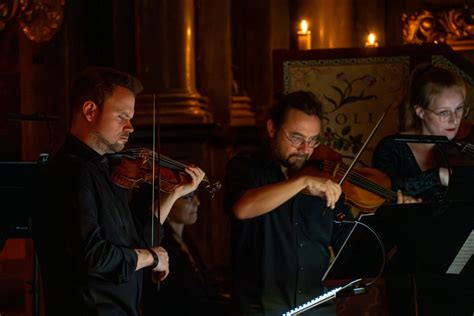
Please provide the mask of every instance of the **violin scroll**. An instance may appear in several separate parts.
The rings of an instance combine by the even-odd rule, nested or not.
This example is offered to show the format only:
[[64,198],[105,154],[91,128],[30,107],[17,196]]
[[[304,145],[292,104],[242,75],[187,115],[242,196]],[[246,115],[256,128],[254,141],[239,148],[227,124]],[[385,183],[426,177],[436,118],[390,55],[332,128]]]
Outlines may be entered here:
[[222,187],[222,185],[220,181],[211,182],[206,178],[202,180],[206,185],[205,187],[208,191],[212,199],[213,198],[214,198],[216,192],[220,190]]

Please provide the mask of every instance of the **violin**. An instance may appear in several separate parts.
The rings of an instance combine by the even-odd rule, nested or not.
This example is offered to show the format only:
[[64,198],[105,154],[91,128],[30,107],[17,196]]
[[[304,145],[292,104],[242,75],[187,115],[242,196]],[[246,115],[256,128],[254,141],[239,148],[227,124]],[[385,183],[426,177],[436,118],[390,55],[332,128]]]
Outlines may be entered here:
[[[463,160],[468,160],[469,163],[467,164],[472,165],[473,162],[474,164],[474,144],[469,142],[454,141],[454,143],[456,146],[460,154],[467,154],[467,158],[466,156],[462,156],[466,159]],[[455,165],[460,165],[460,163],[458,163]],[[450,157],[451,159],[452,161],[452,157]]]
[[455,137],[452,141],[454,144],[457,150],[453,151],[448,148],[447,152],[450,162],[453,166],[466,165],[474,165],[474,134],[472,128],[472,123],[466,120],[462,120],[458,131]]
[[442,151],[436,151],[435,154],[434,159],[438,165],[443,166],[447,166],[446,162],[449,161],[449,167],[464,166],[470,166],[474,165],[474,130],[472,130],[472,123],[468,121],[463,119],[460,124],[460,126],[456,135],[448,144],[443,144]]
[[[373,212],[381,205],[387,201],[394,204],[397,200],[397,194],[391,189],[391,180],[387,175],[377,169],[365,167],[355,167],[349,173],[346,180],[342,183],[341,188],[345,195],[348,202],[359,209],[362,212]],[[301,172],[302,173],[329,179],[338,183],[346,172],[348,167],[342,161],[342,156],[330,147],[322,144],[314,150],[310,159]]]
[[[153,180],[153,174],[156,181],[159,175],[160,184],[160,190],[167,193],[173,192],[176,187],[180,185],[191,181],[191,177],[185,171],[186,165],[161,154],[158,154],[147,148],[134,148],[113,156],[119,159],[118,165],[114,168],[112,175],[112,181],[119,186],[128,189],[139,187],[144,183],[152,184]],[[201,183],[204,183],[211,196],[213,198],[216,192],[222,187],[219,181],[212,183],[206,175]],[[154,171],[159,169],[159,173]]]
[[[322,160],[319,165],[319,168],[313,168],[312,172],[305,171],[311,175],[328,178],[338,182],[346,196],[346,200],[364,212],[372,212],[387,199],[390,201],[396,201],[397,194],[389,189],[391,182],[387,175],[375,169],[365,167],[361,168],[354,168],[357,161],[392,106],[390,103],[370,133],[351,163],[348,167],[342,163],[342,157],[327,146],[320,146],[312,152],[312,156],[321,160],[325,152],[327,157],[331,157],[334,159],[328,161]],[[307,168],[311,168],[313,164],[309,164]]]
[[464,119],[462,120],[461,120],[459,128],[457,133],[454,139],[457,140],[462,141],[473,137],[471,135],[472,123],[469,121]]

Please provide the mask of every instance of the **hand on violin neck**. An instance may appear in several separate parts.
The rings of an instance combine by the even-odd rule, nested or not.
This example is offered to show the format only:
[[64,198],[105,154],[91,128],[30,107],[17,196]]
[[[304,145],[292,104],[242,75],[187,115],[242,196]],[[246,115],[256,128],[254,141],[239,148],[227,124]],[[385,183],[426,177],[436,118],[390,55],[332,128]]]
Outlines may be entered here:
[[161,192],[160,197],[159,204],[155,202],[155,206],[154,213],[155,217],[159,218],[161,224],[163,224],[167,218],[170,212],[172,207],[177,200],[181,197],[185,195],[186,194],[181,194],[186,191],[181,191],[176,188],[174,191],[167,193],[169,192]]
[[191,179],[189,182],[184,182],[176,186],[173,191],[166,193],[162,191],[159,207],[155,207],[154,213],[157,218],[159,209],[159,216],[161,224],[163,224],[170,212],[173,205],[179,198],[184,196],[190,193],[195,191],[204,178],[205,174],[200,168],[191,165],[186,167],[185,172],[188,173]]
[[196,190],[201,182],[202,182],[205,176],[205,174],[203,170],[193,165],[190,165],[186,167],[185,172],[189,175],[191,179],[189,182],[185,182],[177,186],[174,191],[176,193],[177,197],[178,198],[179,198],[192,192]]
[[305,189],[301,192],[307,194],[321,197],[326,199],[326,206],[334,209],[337,202],[342,192],[340,185],[328,179],[318,177],[310,176],[303,176],[306,184]]

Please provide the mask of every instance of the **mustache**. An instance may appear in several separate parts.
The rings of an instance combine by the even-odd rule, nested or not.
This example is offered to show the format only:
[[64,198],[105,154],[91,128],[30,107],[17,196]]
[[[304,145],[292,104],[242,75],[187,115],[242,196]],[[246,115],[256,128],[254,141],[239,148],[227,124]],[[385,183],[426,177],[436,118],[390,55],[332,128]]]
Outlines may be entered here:
[[290,154],[287,159],[290,159],[291,157],[304,158],[306,160],[308,160],[309,156],[308,154],[304,154],[294,153],[295,154]]

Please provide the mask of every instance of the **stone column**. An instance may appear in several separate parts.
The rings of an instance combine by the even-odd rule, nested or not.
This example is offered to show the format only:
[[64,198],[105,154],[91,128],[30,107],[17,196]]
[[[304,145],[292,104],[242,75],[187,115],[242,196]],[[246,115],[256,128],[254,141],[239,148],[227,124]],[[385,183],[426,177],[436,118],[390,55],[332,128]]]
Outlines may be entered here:
[[156,92],[156,103],[159,107],[160,117],[160,124],[205,124],[213,122],[212,114],[209,112],[206,100],[196,89],[195,48],[195,16],[194,0],[163,0],[157,1],[143,0],[137,2],[136,12],[137,22],[137,71],[139,78],[143,81],[145,90],[137,101],[135,120],[136,125],[150,125],[152,121],[153,96]]

